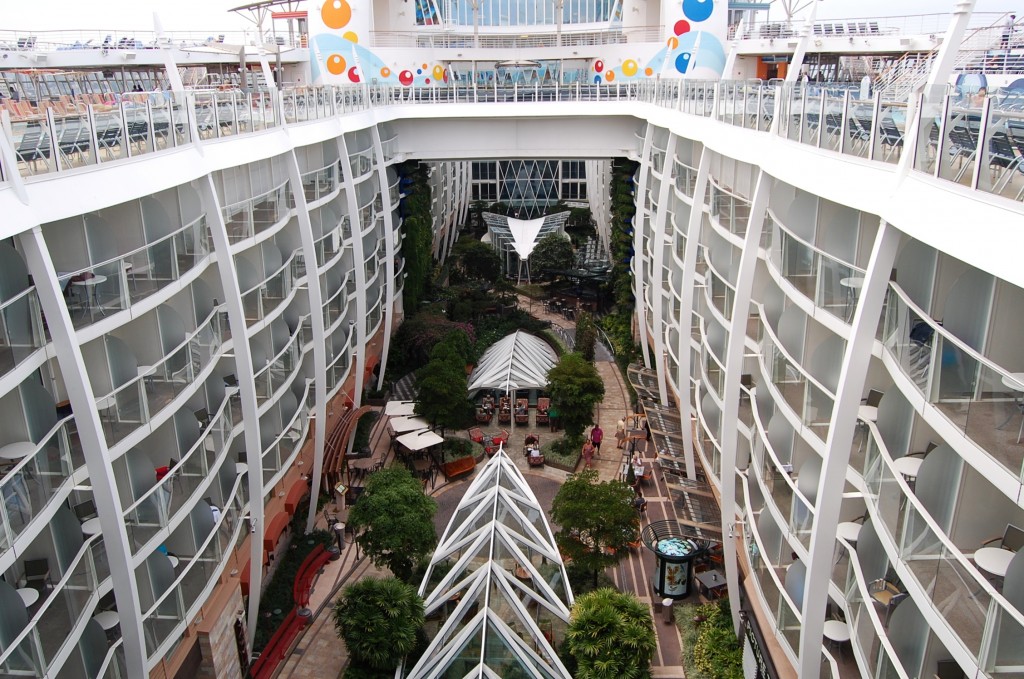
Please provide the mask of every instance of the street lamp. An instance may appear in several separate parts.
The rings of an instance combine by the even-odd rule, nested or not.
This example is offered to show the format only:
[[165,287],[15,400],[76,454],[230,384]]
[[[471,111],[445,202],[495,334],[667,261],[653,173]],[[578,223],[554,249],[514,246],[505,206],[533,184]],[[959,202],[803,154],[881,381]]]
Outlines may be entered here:
[[345,547],[344,534],[346,524],[342,522],[338,522],[334,524],[333,528],[335,535],[339,552],[343,552]]

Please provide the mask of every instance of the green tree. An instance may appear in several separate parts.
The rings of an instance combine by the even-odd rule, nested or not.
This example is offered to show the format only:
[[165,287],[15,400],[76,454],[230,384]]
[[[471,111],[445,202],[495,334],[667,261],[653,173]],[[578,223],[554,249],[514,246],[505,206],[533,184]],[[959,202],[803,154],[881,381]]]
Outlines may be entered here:
[[453,249],[453,265],[457,266],[466,277],[485,281],[492,284],[496,281],[501,272],[501,261],[492,247],[479,240],[471,238],[463,238],[456,243]]
[[366,577],[346,587],[335,603],[333,613],[336,630],[345,643],[351,658],[357,663],[379,671],[392,673],[404,657],[410,653],[416,645],[420,631],[424,624],[424,603],[413,586],[392,577],[384,578]]
[[597,328],[594,322],[593,317],[589,312],[581,311],[577,314],[576,320],[575,343],[575,351],[579,353],[588,361],[593,362],[595,355],[595,350],[598,334]]
[[429,287],[433,264],[432,247],[433,235],[433,219],[430,208],[431,202],[431,190],[427,180],[426,167],[417,161],[408,161],[400,166],[398,171],[401,178],[404,196],[401,201],[401,213],[403,217],[401,228],[405,241],[403,247],[403,256],[405,260],[405,271],[408,275],[403,286],[403,298],[404,308],[409,312],[414,312],[419,309],[420,303],[426,294]]
[[577,665],[575,679],[640,679],[650,676],[650,664],[656,649],[656,637],[648,606],[642,603],[632,594],[622,593],[609,588],[602,588],[576,598],[566,636],[566,644]]
[[555,537],[560,549],[574,565],[593,574],[595,585],[600,571],[617,563],[626,553],[629,544],[638,537],[638,518],[632,504],[633,492],[627,485],[619,481],[598,482],[597,470],[586,469],[569,477],[559,490],[552,503],[551,518],[561,528]]
[[408,581],[417,562],[430,553],[438,540],[432,520],[437,508],[435,500],[424,493],[421,484],[403,467],[392,467],[377,472],[369,477],[363,492],[349,514],[349,524],[358,534],[356,541],[376,566],[389,568],[396,577]]
[[532,274],[538,274],[545,270],[564,270],[572,267],[574,259],[574,252],[570,240],[559,234],[553,233],[544,237],[538,242],[530,256],[529,261]]
[[559,414],[560,420],[568,436],[572,438],[580,438],[586,426],[592,424],[594,406],[602,401],[604,396],[604,384],[594,365],[585,359],[578,353],[567,353],[562,356],[559,361],[549,372],[547,389],[551,396],[552,405]]
[[441,428],[442,437],[446,429],[460,428],[464,425],[472,407],[467,395],[468,391],[467,376],[465,370],[467,359],[454,344],[441,342],[432,350],[430,361],[417,372],[418,399],[415,409],[416,414],[426,417],[431,424]]

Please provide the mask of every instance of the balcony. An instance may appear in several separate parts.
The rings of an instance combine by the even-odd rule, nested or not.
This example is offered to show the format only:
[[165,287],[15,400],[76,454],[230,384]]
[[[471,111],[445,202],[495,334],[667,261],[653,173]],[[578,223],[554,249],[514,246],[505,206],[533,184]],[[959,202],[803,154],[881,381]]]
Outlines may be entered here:
[[215,308],[201,325],[188,336],[162,360],[151,366],[137,366],[138,376],[117,386],[109,393],[95,399],[108,445],[113,446],[141,427],[149,423],[154,416],[190,387],[201,373],[216,360],[221,344],[221,311]]
[[745,234],[749,224],[750,212],[750,201],[743,197],[720,186],[713,181],[709,181],[708,188],[707,200],[711,217],[730,233],[742,238]]
[[804,371],[803,367],[790,356],[779,341],[772,328],[762,320],[761,361],[763,370],[769,371],[766,377],[780,394],[783,402],[787,405],[798,421],[823,442],[827,439],[835,396],[814,378]]
[[75,328],[86,327],[109,314],[124,310],[179,280],[212,253],[209,231],[205,214],[152,243],[115,258],[71,272],[58,272],[58,281],[64,293],[69,315]]
[[349,163],[353,179],[358,179],[369,173],[373,167],[373,147],[360,151],[349,153]]
[[[280,427],[280,432],[262,452],[261,457],[262,461],[264,484],[264,492],[269,492],[278,481],[277,476],[282,470],[287,469],[307,438],[309,421],[309,410],[306,404],[312,392],[312,380],[308,380],[298,404],[284,426]],[[286,415],[284,405],[282,405],[282,415]]]
[[328,197],[338,190],[340,183],[340,175],[338,161],[332,161],[331,163],[319,169],[306,172],[301,175],[301,182],[307,203],[313,203]]
[[[226,396],[217,412],[208,423],[196,423],[202,430],[188,449],[175,455],[177,462],[155,475],[151,469],[150,456],[139,453],[139,461],[128,464],[126,473],[132,479],[131,487],[150,487],[124,510],[124,520],[133,554],[143,550],[154,538],[168,527],[179,524],[185,512],[191,512],[213,479],[224,473],[221,468],[232,440],[233,423],[229,397]],[[228,471],[233,477],[235,470],[232,464]],[[127,463],[134,450],[124,457]]]
[[[251,326],[268,318],[291,296],[295,282],[305,275],[304,259],[297,250],[291,254],[277,270],[268,275],[265,279],[242,292],[241,297],[247,326]],[[249,281],[251,272],[247,272],[246,276]]]
[[301,366],[302,356],[300,341],[302,333],[300,324],[285,346],[273,358],[268,360],[265,365],[256,369],[254,379],[257,401],[261,404],[273,398],[278,391],[292,380],[297,368]]
[[277,225],[291,215],[291,208],[288,180],[256,196],[221,208],[228,236],[229,242],[236,243],[252,237]]
[[0,302],[0,379],[49,342],[49,334],[43,320],[36,290],[32,285],[11,298]]
[[276,105],[279,95],[272,90],[261,92],[246,93],[238,92],[219,92],[199,91],[195,92],[195,118],[200,137],[206,139],[227,137],[270,129],[280,124],[277,112]]

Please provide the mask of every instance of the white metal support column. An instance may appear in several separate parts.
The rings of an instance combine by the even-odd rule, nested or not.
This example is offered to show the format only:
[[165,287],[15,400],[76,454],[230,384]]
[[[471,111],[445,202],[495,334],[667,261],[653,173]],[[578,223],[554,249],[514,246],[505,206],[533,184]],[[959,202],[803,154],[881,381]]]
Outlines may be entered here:
[[377,381],[374,387],[379,390],[383,387],[385,368],[387,364],[395,316],[395,307],[394,300],[397,290],[395,278],[395,266],[397,226],[394,217],[394,210],[396,206],[392,204],[387,171],[378,125],[371,127],[379,190],[382,199],[384,227],[385,261],[385,271],[386,281],[383,302],[383,321],[381,326],[383,330],[381,364]]
[[826,451],[818,486],[818,503],[814,516],[806,574],[800,643],[798,676],[808,679],[815,679],[820,671],[822,638],[828,588],[833,572],[835,548],[835,530],[841,510],[842,496],[860,401],[871,359],[871,351],[900,240],[900,233],[882,219],[873,247],[853,319],[850,338],[846,346],[826,444]]
[[223,291],[232,341],[240,403],[243,417],[250,510],[250,592],[247,617],[247,645],[252,646],[257,625],[262,578],[264,517],[262,459],[262,447],[251,350],[235,262],[232,255],[222,211],[213,182],[213,176],[208,174],[196,182],[202,205],[206,215],[217,258],[217,266]]
[[665,331],[666,321],[664,317],[665,301],[670,298],[671,292],[666,286],[664,270],[666,245],[672,240],[665,234],[665,225],[668,220],[668,204],[670,192],[673,188],[670,165],[673,161],[676,137],[666,132],[667,138],[657,199],[658,210],[651,215],[652,233],[652,265],[650,302],[652,307],[653,323],[654,360],[657,366],[657,371],[660,405],[665,406],[669,404],[665,372],[668,367]]
[[364,375],[366,363],[366,321],[368,315],[366,292],[365,256],[363,245],[363,231],[365,227],[360,220],[359,210],[351,164],[344,134],[340,134],[337,140],[342,176],[351,228],[353,253],[353,271],[356,293],[356,313],[354,318],[355,338],[355,354],[351,363],[355,378],[354,393],[349,395],[356,409],[360,406],[364,384]]
[[822,0],[813,0],[800,33],[795,50],[786,75],[785,82],[790,83],[796,82],[800,77],[803,64],[809,43],[813,38],[813,25],[818,7]]
[[693,433],[693,419],[694,415],[690,393],[692,389],[691,377],[692,371],[692,327],[694,308],[693,304],[697,257],[700,247],[700,237],[703,221],[703,197],[707,190],[710,172],[711,151],[703,147],[698,167],[693,200],[686,229],[686,246],[684,252],[681,287],[682,293],[680,317],[685,326],[680,328],[679,352],[680,410],[682,437],[687,475],[689,479],[696,479]]
[[647,185],[647,176],[650,170],[650,149],[652,142],[652,126],[648,125],[641,151],[640,165],[638,174],[639,178],[634,188],[633,248],[634,252],[631,264],[634,276],[635,309],[637,324],[637,340],[642,349],[644,365],[648,368],[652,367],[647,335],[647,311],[645,307],[647,296],[646,292],[650,282],[646,280],[646,257],[644,251],[644,226],[649,220],[644,198]]
[[740,586],[737,560],[736,539],[728,539],[730,524],[735,524],[737,511],[735,494],[737,473],[736,466],[738,435],[739,405],[741,389],[740,383],[747,337],[746,332],[750,304],[758,259],[759,242],[773,181],[762,169],[758,176],[751,202],[750,215],[738,269],[725,362],[725,373],[720,444],[722,448],[721,474],[720,479],[723,552],[732,618],[738,634],[740,621]]
[[315,522],[322,473],[326,425],[326,333],[322,308],[323,304],[319,280],[319,271],[310,218],[297,159],[293,148],[287,155],[287,170],[297,213],[301,249],[305,263],[307,292],[313,341],[314,387],[315,396],[314,415],[314,454],[312,468],[310,503],[305,532],[311,531]]
[[58,276],[39,226],[18,236],[28,269],[36,283],[37,295],[48,325],[63,379],[75,417],[77,429],[88,471],[113,585],[113,591],[119,616],[128,676],[142,677],[147,675],[147,654],[143,630],[141,606],[123,512],[101,420],[94,399],[94,393],[71,319],[57,284]]

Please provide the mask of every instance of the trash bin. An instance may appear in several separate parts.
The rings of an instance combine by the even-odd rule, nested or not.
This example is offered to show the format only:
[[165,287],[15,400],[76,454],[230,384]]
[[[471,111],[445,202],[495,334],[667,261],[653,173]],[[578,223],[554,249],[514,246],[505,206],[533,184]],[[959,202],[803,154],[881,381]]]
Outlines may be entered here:
[[674,599],[666,598],[661,601],[664,614],[664,622],[671,625],[674,621],[674,608],[673,610]]

